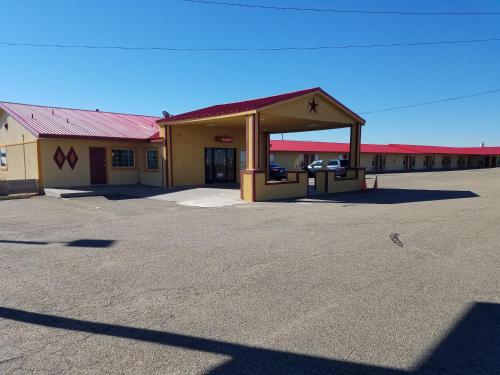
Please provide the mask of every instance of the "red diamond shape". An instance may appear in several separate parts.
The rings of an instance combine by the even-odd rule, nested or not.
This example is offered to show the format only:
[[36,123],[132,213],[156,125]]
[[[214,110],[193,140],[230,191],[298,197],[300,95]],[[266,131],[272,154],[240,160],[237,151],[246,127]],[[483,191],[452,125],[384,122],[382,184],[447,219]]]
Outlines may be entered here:
[[60,146],[58,146],[58,147],[53,157],[53,158],[59,169],[62,169],[64,163],[66,159],[66,158]]
[[75,169],[74,168],[78,160],[78,157],[76,153],[73,148],[72,146],[66,156],[66,158],[71,169]]

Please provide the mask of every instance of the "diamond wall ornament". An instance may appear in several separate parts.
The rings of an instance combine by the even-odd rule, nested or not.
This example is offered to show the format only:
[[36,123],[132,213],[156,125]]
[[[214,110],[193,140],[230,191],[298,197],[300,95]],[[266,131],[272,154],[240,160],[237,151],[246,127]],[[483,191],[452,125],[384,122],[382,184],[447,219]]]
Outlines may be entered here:
[[59,145],[53,157],[54,160],[59,169],[62,169],[63,166],[66,159],[66,158],[60,146]]
[[72,146],[66,156],[66,158],[71,169],[75,169],[74,168],[78,160],[78,156]]

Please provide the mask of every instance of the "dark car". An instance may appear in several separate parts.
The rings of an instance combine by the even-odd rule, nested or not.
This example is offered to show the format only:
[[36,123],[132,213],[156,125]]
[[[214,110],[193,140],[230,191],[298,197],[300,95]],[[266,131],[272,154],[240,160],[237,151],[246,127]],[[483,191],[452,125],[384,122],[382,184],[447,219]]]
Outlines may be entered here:
[[348,159],[339,159],[340,164],[343,169],[343,173],[342,176],[346,177],[346,172],[350,167],[350,163]]
[[346,169],[348,169],[350,166],[349,160],[347,159],[338,159],[340,163],[340,165]]
[[272,180],[282,180],[287,178],[287,170],[284,168],[273,162],[272,161],[269,165],[269,178]]

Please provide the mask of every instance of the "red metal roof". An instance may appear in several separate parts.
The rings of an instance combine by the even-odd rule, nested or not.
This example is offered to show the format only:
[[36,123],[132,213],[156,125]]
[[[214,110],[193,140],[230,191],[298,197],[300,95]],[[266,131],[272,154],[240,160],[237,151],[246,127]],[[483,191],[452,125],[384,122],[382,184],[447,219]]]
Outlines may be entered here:
[[156,122],[157,117],[76,109],[43,106],[5,102],[0,102],[0,108],[8,113],[37,137],[58,138],[81,138],[127,140],[142,141],[158,138],[159,134],[159,128]]
[[403,154],[407,152],[405,151],[400,148],[393,145],[377,144],[362,144],[361,147],[361,153],[375,153],[396,154]]
[[[342,153],[348,153],[351,145],[348,143],[321,142],[299,141],[287,141],[271,140],[271,151],[284,151],[307,152],[316,153],[314,152],[335,153],[337,152]],[[388,145],[374,144],[361,144],[361,153],[385,153],[400,154],[406,152],[399,148]]]
[[337,152],[349,152],[349,144],[345,143],[322,142],[300,141],[288,141],[270,140],[270,151],[281,151],[304,152],[309,152],[313,153],[318,152],[332,153]]
[[[398,144],[361,144],[361,153],[398,154],[433,154],[474,155],[500,155],[500,147],[456,147],[434,146],[408,145]],[[350,145],[347,143],[323,142],[295,141],[289,141],[271,140],[271,151],[280,152],[288,151],[295,152],[328,153],[348,153]]]
[[286,93],[278,95],[255,99],[231,103],[216,105],[164,118],[158,121],[166,121],[164,122],[183,120],[189,120],[223,115],[227,115],[251,111],[257,110],[271,105],[307,94],[318,92],[322,93],[335,102],[348,112],[358,119],[362,124],[366,122],[360,117],[348,108],[343,105],[319,87],[304,90]]
[[420,154],[425,154],[458,155],[500,155],[500,147],[459,147],[439,146],[419,145],[391,144],[390,146],[397,147],[407,151],[405,153]]

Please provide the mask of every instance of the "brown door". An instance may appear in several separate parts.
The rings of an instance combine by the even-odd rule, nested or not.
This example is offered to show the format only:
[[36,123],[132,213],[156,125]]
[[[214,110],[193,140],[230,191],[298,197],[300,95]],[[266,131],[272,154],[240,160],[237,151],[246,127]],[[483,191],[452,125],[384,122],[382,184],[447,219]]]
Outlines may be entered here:
[[91,184],[107,184],[106,167],[106,148],[94,148],[89,148],[90,170],[90,176]]

